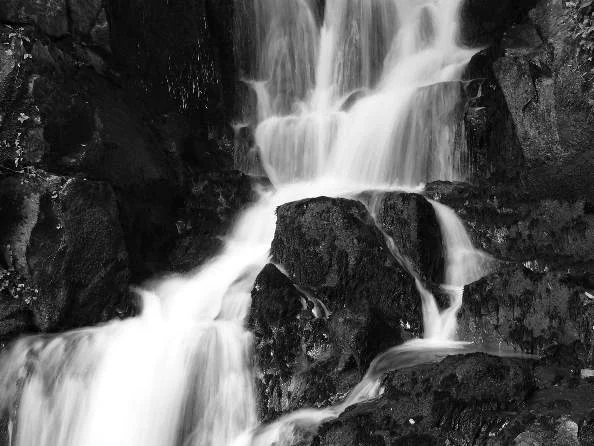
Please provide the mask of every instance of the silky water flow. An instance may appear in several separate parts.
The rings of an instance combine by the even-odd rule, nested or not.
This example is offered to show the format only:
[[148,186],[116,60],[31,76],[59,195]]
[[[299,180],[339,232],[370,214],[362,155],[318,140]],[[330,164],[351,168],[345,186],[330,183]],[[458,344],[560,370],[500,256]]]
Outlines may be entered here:
[[251,364],[252,338],[244,323],[250,307],[250,293],[257,274],[269,260],[269,248],[275,232],[275,209],[283,203],[319,195],[353,197],[363,190],[420,190],[426,181],[464,179],[466,160],[465,146],[460,142],[460,77],[474,50],[458,45],[459,0],[326,0],[325,4],[314,0],[234,0],[244,20],[237,33],[239,53],[244,45],[252,46],[239,55],[245,83],[251,89],[245,103],[245,122],[236,125],[235,129],[253,129],[254,143],[244,155],[240,167],[248,171],[262,165],[273,186],[260,191],[258,200],[239,216],[220,253],[189,275],[169,276],[137,291],[144,303],[139,317],[57,335],[22,337],[3,356],[0,363],[0,411],[8,420],[10,446],[174,446],[290,444],[295,425],[312,426],[339,415],[348,406],[379,395],[379,377],[387,370],[437,360],[448,354],[465,350],[466,344],[455,340],[457,313],[462,304],[462,287],[484,274],[481,265],[486,256],[474,249],[461,221],[451,209],[432,201],[447,249],[444,290],[450,298],[450,308],[440,311],[432,294],[416,279],[423,306],[424,337],[393,348],[375,358],[364,378],[341,404],[328,408],[299,410],[265,426],[258,426]]

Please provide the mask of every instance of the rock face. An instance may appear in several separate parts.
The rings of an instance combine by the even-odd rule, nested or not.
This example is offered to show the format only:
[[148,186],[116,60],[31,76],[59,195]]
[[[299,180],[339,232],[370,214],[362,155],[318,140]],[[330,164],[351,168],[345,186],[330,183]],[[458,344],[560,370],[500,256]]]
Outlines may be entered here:
[[391,373],[383,380],[384,392],[379,399],[357,405],[347,410],[336,420],[324,424],[309,445],[390,445],[394,444],[427,445],[447,444],[466,445],[494,445],[503,444],[526,445],[578,445],[590,436],[591,399],[594,394],[594,386],[590,383],[580,383],[570,380],[557,380],[555,385],[537,379],[544,370],[551,370],[545,361],[539,362],[495,357],[481,354],[452,356],[435,365],[425,365]]
[[[232,87],[233,69],[222,75],[219,64],[231,48],[223,48],[232,14],[226,15],[230,3],[200,2],[192,7],[193,14],[183,15],[185,9],[151,2],[140,4],[95,0],[41,1],[11,0],[0,4],[0,164],[2,241],[0,266],[2,298],[0,340],[4,341],[25,332],[61,330],[97,322],[134,311],[128,287],[161,272],[190,270],[219,247],[218,237],[228,230],[232,217],[251,197],[251,184],[240,174],[232,171],[232,157],[221,148],[228,148],[227,86]],[[176,20],[183,16],[185,25],[192,23],[192,33],[182,33]],[[164,39],[156,26],[176,37]]]
[[215,254],[222,246],[223,242],[219,235],[228,233],[236,217],[241,210],[253,197],[251,181],[247,176],[237,171],[228,171],[218,172],[198,172],[192,178],[192,185],[191,190],[184,202],[183,209],[178,213],[177,228],[179,235],[170,254],[171,267],[177,271],[187,271],[201,264],[209,257]]
[[462,3],[461,12],[462,22],[461,39],[464,43],[470,46],[479,46],[495,42],[499,39],[509,26],[515,22],[522,19],[528,11],[538,3],[538,0],[505,0],[501,1],[485,0],[466,0]]
[[[385,243],[383,236],[363,204],[352,200],[321,197],[285,204],[277,209],[277,228],[272,245],[272,259],[286,270],[286,276],[271,264],[260,273],[252,293],[253,301],[250,323],[255,335],[261,417],[267,420],[299,407],[328,405],[347,393],[362,377],[372,359],[380,352],[419,332],[421,321],[420,302],[412,279],[395,260]],[[424,244],[420,236],[431,232],[431,228],[422,229],[426,217],[432,225],[434,221],[417,209],[429,204],[420,196],[400,197],[395,194],[384,198],[381,214],[388,229],[404,237],[408,231],[417,237],[413,243]],[[413,225],[404,226],[395,216],[410,215]]]
[[594,306],[586,295],[583,285],[572,280],[568,275],[557,272],[533,272],[524,267],[516,266],[509,266],[467,287],[465,291],[465,305],[461,315],[460,333],[462,338],[488,344],[508,345],[527,352],[540,353],[546,347],[557,344],[571,344],[578,341],[580,348],[580,355],[583,367],[594,365],[594,345],[592,337],[592,327],[594,323]]
[[495,76],[511,113],[526,165],[524,187],[536,196],[562,198],[588,197],[594,195],[594,184],[591,177],[593,145],[592,104],[594,85],[587,54],[580,52],[580,45],[584,43],[576,32],[577,24],[590,19],[582,16],[582,2],[540,1],[522,20],[506,32],[500,44],[500,49],[492,64]]
[[[273,261],[283,266],[294,283],[305,290],[312,293],[326,305],[330,312],[346,308],[361,314],[369,314],[377,321],[372,325],[378,330],[393,328],[393,334],[387,333],[391,338],[384,340],[384,348],[395,344],[399,337],[399,326],[411,326],[413,331],[419,328],[420,308],[412,279],[397,263],[383,242],[383,238],[364,206],[356,201],[321,197],[282,205],[277,212],[277,228],[271,249]],[[378,353],[381,348],[376,348],[368,353]],[[379,330],[374,338],[382,339]]]
[[18,327],[43,331],[52,331],[63,328],[92,324],[115,316],[118,305],[125,305],[129,275],[128,259],[118,213],[115,194],[108,184],[64,177],[48,176],[24,181],[8,178],[1,181],[1,205],[4,216],[1,245],[5,261],[11,272],[2,272],[7,278],[2,287],[2,325],[8,327],[0,335],[5,337],[13,333]]
[[582,365],[591,365],[593,356],[592,330],[594,305],[589,297],[594,286],[592,246],[594,242],[594,220],[589,202],[581,200],[570,202],[558,200],[534,200],[528,195],[518,195],[514,188],[494,187],[487,190],[463,184],[432,183],[425,189],[428,195],[454,208],[466,223],[476,245],[501,261],[494,273],[465,288],[460,337],[482,343],[504,345],[527,352],[539,353],[552,344],[571,344],[580,342]]
[[444,259],[444,248],[439,223],[432,205],[421,194],[397,193],[392,192],[379,195],[374,198],[377,202],[375,211],[377,223],[384,232],[393,239],[395,245],[406,258],[411,261],[415,269],[424,280],[438,284],[442,283],[445,268]]

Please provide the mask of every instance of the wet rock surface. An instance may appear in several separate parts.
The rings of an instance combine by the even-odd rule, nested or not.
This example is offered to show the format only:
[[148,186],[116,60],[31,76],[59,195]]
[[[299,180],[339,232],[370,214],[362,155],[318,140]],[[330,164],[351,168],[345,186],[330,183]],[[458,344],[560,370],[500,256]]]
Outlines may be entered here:
[[5,267],[0,270],[5,278],[2,285],[3,318],[2,325],[7,327],[1,335],[5,337],[18,332],[17,328],[49,331],[91,324],[108,319],[126,311],[127,286],[129,278],[128,260],[114,192],[107,183],[47,175],[25,181],[11,177],[1,180],[0,205],[5,216],[2,222],[2,250]]
[[535,200],[527,194],[519,194],[514,188],[496,187],[486,189],[461,183],[438,182],[427,185],[426,194],[454,208],[466,224],[476,246],[491,254],[496,260],[493,272],[477,282],[466,287],[462,311],[460,336],[465,339],[510,347],[527,352],[539,353],[551,345],[579,342],[583,349],[581,357],[584,364],[592,365],[592,313],[594,306],[590,297],[594,284],[592,250],[594,221],[589,201]]
[[[322,197],[285,204],[277,209],[277,228],[272,247],[272,260],[286,270],[286,275],[270,263],[260,274],[252,292],[253,301],[250,322],[256,341],[255,347],[261,417],[267,421],[302,406],[326,406],[339,400],[360,380],[372,360],[378,353],[419,333],[421,314],[420,303],[412,278],[394,258],[378,225],[392,237],[401,250],[423,274],[441,275],[443,266],[441,239],[438,224],[431,204],[421,195],[404,193],[368,193],[361,197],[376,213],[377,225],[363,204],[357,201]],[[431,263],[431,254],[436,254],[435,264]]]
[[313,301],[293,285],[290,280],[273,265],[269,264],[262,271],[256,281],[252,294],[253,302],[249,322],[255,338],[259,414],[262,420],[269,421],[286,412],[306,406],[322,407],[331,404],[344,395],[359,381],[364,371],[362,359],[365,352],[368,330],[366,317],[344,310],[340,310],[328,316],[319,302]]
[[442,283],[445,268],[444,259],[444,247],[438,219],[432,205],[426,198],[419,194],[399,193],[393,192],[376,195],[372,199],[376,201],[374,210],[376,214],[375,218],[382,231],[393,240],[395,245],[403,256],[412,262],[416,271],[423,280],[435,283]]
[[[228,5],[200,4],[187,20],[204,25],[195,29],[193,35],[201,34],[203,47],[181,46],[171,39],[148,40],[148,22],[159,20],[160,26],[185,39],[192,36],[179,33],[179,27],[166,28],[158,11],[146,12],[154,6],[102,1],[75,1],[61,2],[10,1],[0,4],[0,193],[2,301],[0,338],[4,341],[26,332],[63,330],[135,313],[136,301],[128,287],[165,272],[189,270],[214,253],[236,214],[251,198],[252,183],[232,169],[232,156],[228,153],[229,131],[223,83],[219,63],[225,50],[227,18],[223,13]],[[184,62],[188,68],[184,85],[169,76],[168,81],[186,89],[167,93],[167,82],[155,86],[143,77],[164,74],[162,63],[175,51],[196,56]],[[209,72],[196,64],[196,57],[214,61]],[[172,20],[182,12],[177,8],[166,17]],[[192,77],[192,70],[203,72],[199,78]],[[192,90],[200,100],[187,96]],[[141,83],[138,69],[145,70]],[[147,10],[140,15],[135,6]]]
[[272,259],[286,270],[289,278],[297,285],[321,300],[331,313],[346,308],[361,314],[368,314],[378,321],[372,325],[378,330],[392,328],[392,335],[387,331],[388,339],[372,335],[381,344],[368,353],[376,353],[395,343],[400,335],[400,326],[409,327],[412,333],[420,328],[420,306],[412,278],[397,262],[385,244],[383,237],[365,207],[358,201],[320,197],[286,204],[277,209],[277,228],[271,249]]
[[309,445],[390,445],[394,444],[427,445],[453,444],[458,445],[486,445],[511,444],[518,445],[587,444],[587,437],[590,433],[591,401],[594,391],[593,383],[570,377],[556,381],[556,385],[540,380],[538,375],[551,366],[542,361],[495,357],[481,353],[448,357],[438,364],[420,366],[388,374],[383,381],[384,393],[377,399],[348,408],[337,420],[324,424]]

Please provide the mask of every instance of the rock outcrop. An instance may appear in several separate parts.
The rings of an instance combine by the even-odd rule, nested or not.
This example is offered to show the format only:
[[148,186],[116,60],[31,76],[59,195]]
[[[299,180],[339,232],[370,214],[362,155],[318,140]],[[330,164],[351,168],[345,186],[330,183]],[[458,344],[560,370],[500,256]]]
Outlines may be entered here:
[[[220,237],[229,227],[233,216],[251,197],[251,185],[247,178],[233,171],[229,145],[230,98],[233,88],[234,70],[229,63],[231,21],[230,2],[200,2],[191,10],[164,4],[93,0],[50,1],[9,0],[0,4],[0,165],[2,238],[0,272],[2,276],[1,341],[26,332],[63,330],[133,313],[135,304],[127,288],[159,273],[191,269],[217,249]],[[171,33],[165,38],[157,29]],[[182,22],[188,32],[180,32]]]
[[524,445],[586,445],[591,433],[591,399],[594,395],[593,383],[575,381],[572,377],[550,381],[540,379],[544,372],[553,370],[546,360],[537,362],[517,359],[495,357],[480,353],[463,356],[450,356],[438,364],[420,366],[388,374],[383,382],[384,392],[379,399],[359,404],[348,409],[336,420],[323,424],[317,435],[304,443],[315,445],[391,445],[395,444],[426,445],[446,444],[467,445],[503,444]]
[[127,289],[129,277],[128,260],[114,192],[109,184],[81,179],[47,175],[23,180],[11,177],[0,180],[0,207],[3,213],[1,243],[4,260],[9,270],[3,270],[1,315],[3,328],[0,337],[5,338],[18,333],[20,329],[47,331],[93,324],[126,312]]
[[[360,380],[373,358],[384,350],[418,334],[421,327],[420,301],[412,277],[399,265],[385,242],[384,236],[364,206],[358,201],[321,197],[286,204],[278,208],[277,228],[272,247],[272,260],[286,269],[286,275],[270,264],[260,273],[252,293],[253,301],[250,323],[256,338],[256,355],[261,415],[265,421],[298,407],[328,405],[342,397]],[[402,252],[415,255],[415,265],[429,266],[415,252],[415,246],[427,247],[425,253],[436,246],[441,251],[439,233],[431,205],[420,195],[395,193],[384,196],[380,202],[379,213],[381,225],[398,240],[412,240]]]

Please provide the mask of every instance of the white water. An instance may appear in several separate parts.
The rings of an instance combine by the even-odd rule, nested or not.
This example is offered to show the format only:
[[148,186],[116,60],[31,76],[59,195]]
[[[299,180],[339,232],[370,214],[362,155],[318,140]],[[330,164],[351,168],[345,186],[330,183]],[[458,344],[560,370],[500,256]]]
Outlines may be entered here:
[[454,212],[434,202],[447,248],[446,286],[452,288],[450,308],[440,312],[432,295],[417,281],[423,303],[425,339],[411,342],[380,355],[372,364],[367,375],[342,404],[323,410],[300,411],[269,426],[257,429],[251,360],[252,341],[243,324],[250,305],[250,292],[257,274],[267,262],[275,227],[275,208],[282,203],[318,195],[351,196],[363,190],[408,188],[433,179],[453,180],[463,177],[463,153],[454,145],[459,91],[456,82],[473,51],[456,45],[458,0],[327,0],[323,25],[312,8],[314,0],[252,0],[256,44],[255,67],[248,81],[257,97],[255,138],[263,165],[276,188],[263,194],[238,220],[221,253],[189,276],[168,277],[141,291],[144,304],[142,314],[136,318],[52,337],[39,336],[21,339],[0,362],[0,411],[10,415],[11,446],[165,446],[265,444],[288,439],[296,422],[314,425],[339,414],[349,405],[378,395],[380,374],[389,369],[433,360],[464,347],[455,341],[456,316],[461,304],[461,287],[481,273],[473,270],[475,251]]

